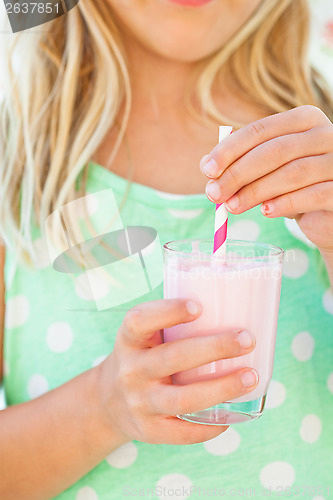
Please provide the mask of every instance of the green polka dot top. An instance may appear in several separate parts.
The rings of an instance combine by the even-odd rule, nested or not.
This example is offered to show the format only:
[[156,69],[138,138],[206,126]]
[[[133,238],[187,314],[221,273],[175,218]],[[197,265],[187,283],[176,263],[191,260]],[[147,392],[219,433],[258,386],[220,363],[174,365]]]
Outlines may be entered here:
[[[58,496],[56,500],[118,500],[125,498],[195,499],[229,497],[298,497],[304,499],[329,499],[333,494],[333,297],[326,272],[318,250],[303,236],[295,222],[285,219],[267,220],[257,207],[240,216],[230,216],[228,237],[274,244],[286,251],[284,268],[273,377],[270,385],[264,415],[258,420],[233,426],[217,438],[203,443],[183,446],[171,445],[154,445],[133,441],[117,449],[78,482]],[[39,263],[32,269],[20,264],[13,274],[13,256],[7,251],[5,266],[6,294],[5,341],[4,349],[5,367],[4,386],[7,405],[17,404],[39,396],[101,362],[112,350],[117,331],[128,308],[137,303],[162,298],[162,283],[143,296],[107,312],[98,310],[95,301],[86,292],[82,278],[53,270],[45,243],[37,233],[34,243]],[[204,195],[170,195],[133,182],[120,215],[125,226],[148,226],[156,230],[161,244],[174,239],[212,237],[214,225],[214,207]],[[89,167],[87,190],[91,194],[111,188],[120,206],[128,181],[93,163]],[[98,212],[98,203],[91,197],[89,212],[93,218]]]

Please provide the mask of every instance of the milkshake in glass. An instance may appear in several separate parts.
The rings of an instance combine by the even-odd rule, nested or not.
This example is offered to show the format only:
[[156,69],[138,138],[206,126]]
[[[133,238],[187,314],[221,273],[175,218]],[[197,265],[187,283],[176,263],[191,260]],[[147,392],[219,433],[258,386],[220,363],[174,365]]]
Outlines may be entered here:
[[265,244],[228,240],[226,244],[226,256],[212,255],[213,240],[181,240],[164,244],[164,298],[188,298],[201,302],[202,310],[201,316],[192,322],[181,324],[164,330],[164,342],[197,336],[205,336],[232,330],[247,330],[255,336],[256,346],[252,352],[243,356],[212,362],[197,368],[176,373],[172,377],[173,383],[182,385],[204,380],[220,377],[241,368],[250,367],[255,368],[259,375],[259,382],[256,388],[248,394],[196,413],[177,416],[185,420],[205,424],[222,425],[242,422],[258,418],[262,414],[268,387],[272,375],[282,273],[283,249]]

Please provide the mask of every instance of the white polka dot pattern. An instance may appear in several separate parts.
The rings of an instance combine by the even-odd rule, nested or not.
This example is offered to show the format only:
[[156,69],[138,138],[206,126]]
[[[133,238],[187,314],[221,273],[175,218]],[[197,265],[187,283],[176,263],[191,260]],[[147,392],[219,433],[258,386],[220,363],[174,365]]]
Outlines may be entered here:
[[73,332],[69,324],[64,322],[56,322],[52,324],[48,327],[46,339],[47,344],[51,351],[58,353],[66,352],[71,347],[73,340]]
[[263,486],[268,489],[270,488],[273,491],[281,491],[281,488],[285,488],[289,486],[292,486],[295,480],[295,473],[293,468],[291,464],[287,462],[281,461],[276,461],[266,465],[260,472],[260,480]]
[[78,492],[75,498],[75,500],[98,500],[98,496],[96,492],[93,488],[87,486],[82,488],[78,491]]
[[259,236],[260,232],[260,227],[255,221],[251,220],[240,220],[229,224],[228,231],[228,238],[235,240],[256,241]]
[[286,389],[284,385],[280,382],[272,379],[269,385],[269,387],[266,399],[265,405],[265,409],[272,409],[280,406],[284,403],[286,396]]
[[286,251],[284,256],[283,271],[283,275],[291,279],[296,279],[301,277],[305,275],[308,269],[309,265],[309,260],[306,252],[302,250],[297,248],[293,248]]
[[158,497],[161,499],[174,499],[176,498],[182,500],[190,496],[190,490],[193,485],[189,477],[183,474],[176,473],[172,473],[164,476],[160,478],[156,485],[158,492],[162,494]]
[[27,321],[29,315],[30,307],[28,299],[23,295],[17,295],[7,300],[6,304],[5,319],[5,328],[13,328],[21,326]]
[[113,452],[106,457],[106,460],[109,465],[115,468],[120,469],[126,468],[130,466],[134,463],[137,458],[138,450],[136,446],[133,442],[130,442],[118,448]]
[[241,442],[241,438],[239,433],[233,428],[229,427],[228,429],[217,437],[203,443],[204,446],[207,452],[213,455],[223,456],[228,455],[232,453],[237,450]]
[[323,298],[323,306],[326,312],[333,315],[333,293],[331,289],[329,289],[324,293]]
[[319,438],[321,433],[322,428],[322,424],[320,418],[316,415],[310,414],[305,416],[302,420],[300,429],[300,433],[302,440],[308,443],[312,443],[316,442]]
[[307,238],[298,225],[295,219],[284,218],[284,222],[286,227],[294,237],[301,241],[307,245],[312,248],[315,248],[315,245]]
[[315,342],[312,336],[309,332],[301,332],[293,338],[291,349],[292,347],[292,352],[295,358],[299,361],[308,361],[312,357],[315,345]]
[[27,387],[27,391],[31,399],[33,399],[42,395],[47,392],[48,392],[49,388],[49,384],[44,375],[40,374],[34,374],[29,378]]
[[102,363],[107,357],[108,355],[106,354],[104,355],[102,355],[95,359],[92,364],[92,367],[95,367]]

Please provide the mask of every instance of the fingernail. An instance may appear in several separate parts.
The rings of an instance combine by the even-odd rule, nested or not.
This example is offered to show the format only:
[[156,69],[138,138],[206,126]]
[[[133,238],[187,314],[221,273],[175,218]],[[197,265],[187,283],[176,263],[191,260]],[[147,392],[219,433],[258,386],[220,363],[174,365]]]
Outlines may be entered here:
[[228,200],[225,205],[226,205],[227,209],[231,211],[236,210],[239,206],[239,197],[236,195],[235,195]]
[[240,346],[246,349],[247,349],[253,346],[253,339],[251,335],[246,331],[241,331],[238,335],[237,339]]
[[217,176],[218,172],[218,166],[215,160],[214,159],[210,159],[203,167],[203,171],[205,174],[207,176],[212,178]]
[[200,168],[203,172],[203,169],[206,163],[207,163],[207,160],[209,156],[208,154],[206,155],[205,155],[201,158],[200,162],[199,166],[200,164]]
[[206,190],[206,194],[211,201],[216,202],[220,199],[221,195],[221,191],[219,185],[216,181],[210,181],[207,183]]
[[273,203],[269,202],[271,203],[262,204],[261,207],[261,211],[263,215],[269,215],[274,211],[274,207]]
[[193,316],[197,316],[200,312],[201,309],[198,303],[197,303],[194,301],[190,300],[186,302],[186,307],[189,314]]
[[258,381],[258,376],[256,372],[254,370],[250,369],[242,373],[241,378],[242,384],[246,387],[250,387],[256,385]]

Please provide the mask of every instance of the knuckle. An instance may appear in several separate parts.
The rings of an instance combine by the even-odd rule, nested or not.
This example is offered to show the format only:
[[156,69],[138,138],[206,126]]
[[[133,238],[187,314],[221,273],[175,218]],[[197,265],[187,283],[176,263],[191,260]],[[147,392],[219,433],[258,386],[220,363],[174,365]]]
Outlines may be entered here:
[[265,134],[266,130],[266,128],[262,121],[261,120],[257,120],[259,121],[253,122],[249,125],[250,129],[251,132],[254,137],[257,138],[261,139]]
[[142,376],[146,379],[156,379],[157,377],[158,369],[159,369],[161,365],[160,360],[156,360],[156,356],[152,356],[153,352],[156,349],[149,349],[149,350],[145,352],[145,355],[142,364],[141,368],[141,372]]
[[[325,127],[321,129],[322,132],[320,138],[321,142],[324,136],[325,139],[325,143],[326,142],[331,146],[333,143],[333,125],[331,122],[330,125]],[[332,153],[327,153],[327,157],[328,155],[330,159],[330,166],[332,167],[333,164],[332,159]]]
[[229,167],[226,171],[224,175],[226,175],[230,178],[229,179],[225,179],[227,184],[228,183],[231,187],[231,189],[236,190],[238,190],[238,187],[240,183],[240,174],[237,168],[235,167]]
[[163,390],[161,390],[161,385],[155,382],[146,388],[142,393],[143,401],[143,405],[147,413],[152,413],[157,412],[161,405],[161,400],[163,397]]
[[297,108],[302,118],[306,120],[311,119],[314,115],[319,109],[312,105],[304,105]]
[[168,407],[170,408],[174,408],[174,410],[173,414],[178,414],[187,413],[191,403],[191,399],[187,389],[186,390],[186,386],[177,386],[177,390],[173,393],[171,397],[169,397],[168,403]]
[[243,383],[242,383],[239,372],[237,372],[226,376],[221,379],[219,379],[219,383],[221,387],[221,391],[224,392],[226,400],[227,399],[231,399],[240,395],[243,393],[244,389]]
[[[178,349],[179,348],[174,349],[174,345],[172,343],[168,345],[168,343],[163,345],[164,349],[162,349],[161,358],[158,363],[158,366],[163,366],[165,370],[166,369],[173,367],[179,366],[180,369],[184,360],[183,355],[184,354],[182,350]],[[177,371],[175,368],[175,372]]]
[[252,182],[247,187],[244,191],[244,192],[239,195],[241,202],[240,200],[241,205],[244,205],[248,203],[252,203],[252,204],[257,201],[258,195],[258,189],[257,184]]
[[139,325],[142,318],[142,312],[139,308],[135,307],[134,307],[127,312],[123,320],[123,325],[126,330],[130,332],[132,331],[136,331],[137,330]]
[[287,193],[285,196],[286,204],[288,208],[288,210],[292,213],[294,210],[294,204],[293,199],[291,195],[292,194]]
[[275,158],[276,158],[278,162],[282,157],[285,151],[283,147],[282,142],[278,139],[273,140],[269,141],[265,146],[269,155]]
[[326,122],[327,118],[326,114],[318,107],[313,105],[307,104],[309,105],[304,105],[299,107],[298,109],[301,114],[301,116],[306,122],[307,123],[311,124],[314,118],[318,118],[316,119],[320,122],[322,122],[324,118]]
[[319,206],[317,207],[323,207],[328,202],[331,197],[331,195],[329,196],[328,190],[322,189],[320,185],[317,185],[314,190],[314,192],[313,196],[315,204]]
[[316,107],[316,106],[308,104],[302,106],[300,106],[299,109],[305,116],[309,116],[311,115],[318,110],[320,109]]
[[226,348],[226,341],[224,337],[225,336],[217,335],[212,335],[211,338],[212,347],[216,355],[221,358],[224,356]]
[[117,377],[117,382],[120,386],[125,387],[131,387],[133,384],[133,380],[137,379],[136,378],[136,371],[130,363],[124,362],[118,367],[116,379]]
[[131,392],[128,397],[127,400],[127,405],[130,410],[133,414],[140,414],[144,412],[145,410],[143,402],[141,395],[137,392]]
[[300,179],[303,179],[305,173],[306,167],[307,166],[305,161],[303,160],[297,160],[291,162],[286,170],[286,174],[288,181],[288,186],[289,184],[293,186],[298,183]]

